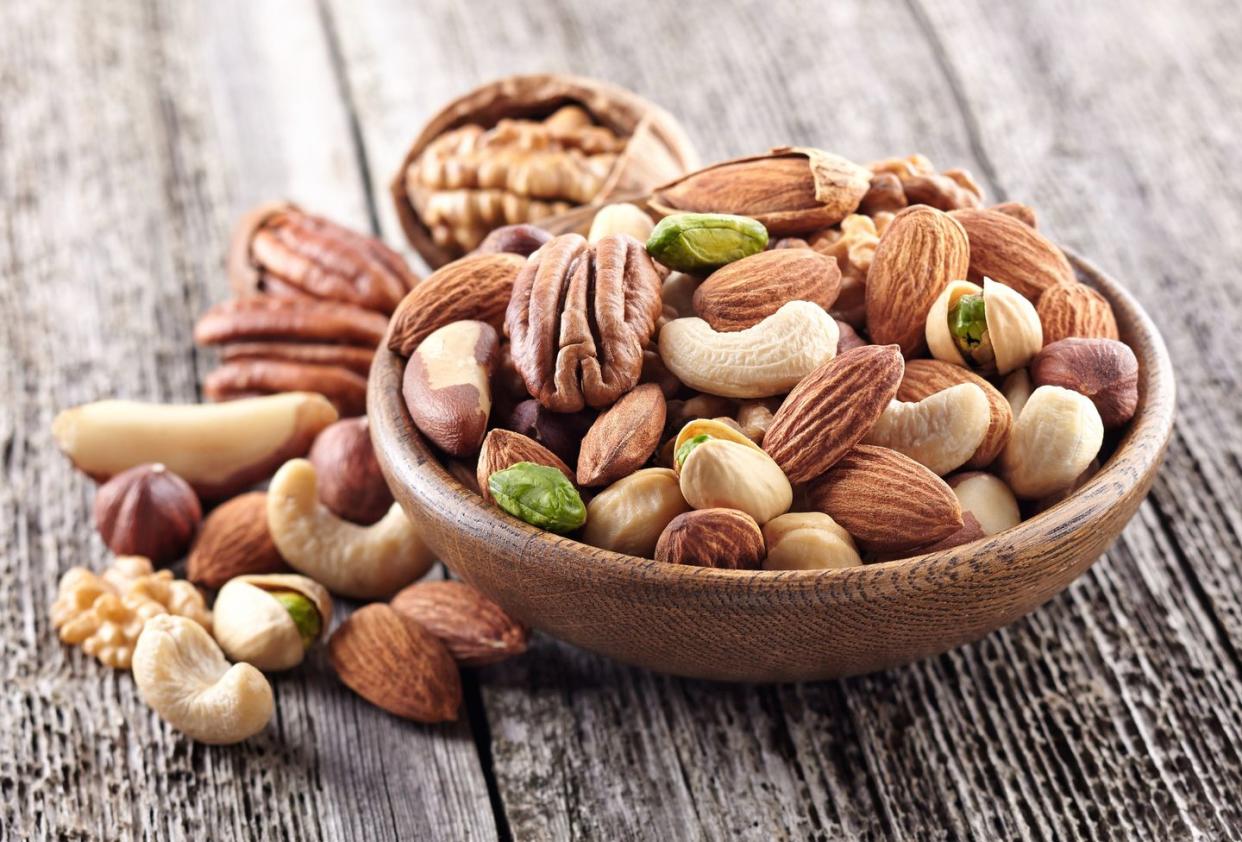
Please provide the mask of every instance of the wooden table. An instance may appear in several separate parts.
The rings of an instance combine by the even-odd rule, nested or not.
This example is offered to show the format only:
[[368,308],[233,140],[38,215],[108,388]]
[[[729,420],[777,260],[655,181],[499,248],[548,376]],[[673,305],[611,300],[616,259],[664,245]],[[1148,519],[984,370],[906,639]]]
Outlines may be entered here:
[[[14,0],[0,11],[0,599],[0,838],[650,839],[905,838],[985,839],[1236,838],[1242,835],[1242,354],[1242,165],[1242,13],[1227,0],[1175,4],[918,0],[857,3],[574,2],[231,2]],[[1113,550],[1064,594],[1016,625],[928,663],[845,681],[786,687],[728,686],[672,679],[621,666],[540,637],[526,657],[467,675],[468,716],[449,728],[407,724],[361,702],[336,681],[322,656],[275,682],[279,716],[264,734],[234,749],[197,746],[171,731],[138,700],[129,674],[109,670],[58,642],[47,615],[59,575],[74,563],[102,567],[107,555],[89,520],[92,487],[54,449],[48,427],[57,409],[107,395],[192,402],[213,359],[190,342],[195,316],[226,294],[223,257],[231,220],[254,202],[280,196],[403,244],[385,186],[408,140],[441,102],[497,75],[541,70],[572,71],[610,79],[649,96],[682,117],[706,161],[789,142],[822,146],[861,160],[920,150],[942,166],[968,166],[993,197],[1034,203],[1046,231],[1128,283],[1161,326],[1178,368],[1181,415],[1165,468],[1150,498]]]

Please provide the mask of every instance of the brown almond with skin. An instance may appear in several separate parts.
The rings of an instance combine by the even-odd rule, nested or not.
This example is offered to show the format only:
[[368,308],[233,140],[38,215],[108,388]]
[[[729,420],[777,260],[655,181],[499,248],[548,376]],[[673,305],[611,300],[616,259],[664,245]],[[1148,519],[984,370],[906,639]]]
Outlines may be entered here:
[[762,532],[758,524],[750,515],[734,509],[710,508],[687,512],[675,517],[659,536],[654,554],[656,560],[670,563],[729,569],[758,569],[766,553]]
[[861,336],[853,326],[839,319],[836,319],[839,335],[837,349],[837,353],[841,354],[852,349],[865,346],[869,344],[866,339]]
[[896,396],[899,401],[917,402],[931,395],[962,383],[973,383],[981,388],[988,400],[990,411],[989,426],[984,439],[972,457],[963,468],[983,468],[995,461],[1007,442],[1013,421],[1013,414],[1010,404],[999,390],[984,378],[962,367],[938,360],[919,359],[907,361],[904,375]]
[[408,585],[389,602],[394,611],[415,621],[442,641],[459,665],[477,667],[496,663],[526,651],[529,634],[524,626],[511,618],[500,606],[469,585],[458,581],[426,581]]
[[1114,314],[1108,301],[1095,289],[1080,283],[1052,287],[1043,293],[1036,304],[1036,310],[1041,322],[1045,346],[1069,337],[1120,339]]
[[494,327],[482,321],[457,321],[444,326],[431,333],[412,353],[406,366],[403,383],[403,396],[415,425],[436,446],[453,456],[467,456],[478,450],[486,432],[491,406],[490,378],[499,358],[499,339]]
[[763,448],[783,470],[791,483],[805,483],[823,474],[864,437],[896,395],[905,367],[899,348],[894,345],[870,345],[853,349],[828,361],[810,373],[791,391],[774,416],[765,434]]
[[579,485],[589,487],[606,485],[632,473],[646,463],[658,446],[667,411],[665,397],[657,384],[643,384],[630,391],[597,418],[583,438],[577,464],[577,480]]
[[387,604],[373,603],[356,610],[332,635],[328,644],[329,659],[342,682],[369,702],[397,716],[425,723],[452,721],[457,718],[462,692],[458,668],[447,648],[436,636],[417,622],[399,613]]
[[407,358],[421,342],[436,329],[455,321],[474,320],[486,322],[497,331],[501,330],[515,278],[526,261],[524,256],[506,251],[469,255],[443,266],[416,286],[399,304],[393,316],[388,336],[388,348]]
[[488,487],[488,480],[491,475],[521,462],[529,462],[556,468],[572,483],[576,481],[573,471],[555,454],[533,439],[512,431],[500,428],[489,431],[480,448],[475,478],[482,497],[488,502],[492,500]]
[[223,503],[211,512],[203,523],[188,559],[185,578],[197,585],[211,589],[218,589],[231,579],[241,575],[291,572],[272,540],[268,527],[265,492],[250,492],[235,497]]
[[989,209],[1015,218],[1034,229],[1038,229],[1038,220],[1036,212],[1031,206],[1015,201],[1010,201],[993,205]]
[[717,331],[739,331],[754,326],[788,302],[799,300],[813,302],[827,311],[836,300],[841,284],[841,274],[836,260],[807,248],[790,249],[785,248],[761,252],[726,265],[712,273],[694,292],[693,302],[694,311]]
[[950,487],[938,476],[909,457],[890,449],[868,445],[858,445],[809,488],[806,496],[811,507],[830,516],[846,529],[854,539],[869,550],[881,553],[906,550],[940,541],[961,529],[964,524],[960,503]]
[[319,500],[338,516],[361,525],[370,525],[381,519],[392,506],[394,499],[381,471],[371,440],[368,419],[364,417],[341,420],[324,429],[312,445],[308,458],[315,467]]
[[1033,386],[1053,385],[1070,389],[1086,396],[1094,403],[1106,428],[1112,429],[1122,426],[1132,418],[1137,409],[1139,364],[1135,355],[1128,345],[1116,340],[1095,338],[1066,338],[1045,346],[1031,363],[1029,371]]
[[880,345],[898,344],[904,356],[912,357],[925,348],[925,327],[927,314],[938,297],[950,281],[962,278],[970,266],[971,250],[966,231],[948,214],[924,205],[915,205],[898,213],[880,239],[866,280],[865,303],[868,332],[873,342]]
[[728,213],[752,217],[762,223],[773,238],[802,233],[833,225],[855,210],[870,187],[871,171],[839,156],[818,149],[779,147],[767,154],[725,161],[683,176],[656,189],[649,203],[650,209],[661,216],[682,212]]
[[970,266],[967,279],[980,285],[988,277],[1014,289],[1034,303],[1045,291],[1056,286],[1077,283],[1073,270],[1063,252],[1034,228],[1014,216],[993,210],[964,209],[951,212],[951,216],[963,226],[969,239]]

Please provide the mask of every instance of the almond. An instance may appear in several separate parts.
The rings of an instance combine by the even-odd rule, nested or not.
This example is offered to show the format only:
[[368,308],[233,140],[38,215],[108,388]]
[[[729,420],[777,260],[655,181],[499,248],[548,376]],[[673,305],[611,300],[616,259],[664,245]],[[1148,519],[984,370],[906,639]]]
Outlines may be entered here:
[[390,603],[393,610],[418,623],[442,641],[455,660],[462,666],[481,666],[496,663],[526,651],[528,634],[524,626],[514,620],[497,604],[469,585],[456,581],[428,581],[413,584],[400,591]]
[[482,321],[456,321],[437,329],[421,342],[410,357],[403,379],[403,395],[414,424],[434,444],[453,456],[466,456],[477,451],[485,434],[491,407],[490,377],[499,360],[499,338],[494,328]]
[[461,703],[462,690],[457,666],[445,645],[433,634],[417,622],[404,616],[385,604],[373,603],[356,610],[333,634],[328,643],[329,659],[342,682],[356,693],[382,709],[401,717],[427,723],[455,720]]
[[1003,394],[988,381],[963,367],[937,360],[920,359],[907,361],[904,375],[896,396],[899,401],[920,401],[933,394],[962,383],[973,383],[981,388],[988,400],[991,416],[987,432],[984,439],[971,459],[965,464],[964,468],[981,468],[990,464],[997,458],[1007,442],[1013,419],[1011,407]]
[[865,294],[867,326],[872,342],[882,345],[897,344],[905,357],[913,356],[925,347],[925,326],[927,315],[933,304],[950,281],[962,278],[970,267],[971,249],[966,232],[949,214],[918,204],[898,213],[880,239],[867,278]]
[[752,327],[790,301],[801,300],[813,302],[826,310],[834,303],[840,290],[841,274],[836,260],[807,248],[784,248],[759,253],[728,264],[710,275],[693,294],[694,312],[718,331],[736,331]]
[[895,396],[904,371],[904,362],[897,345],[869,345],[847,351],[812,371],[789,394],[776,413],[765,435],[763,448],[778,464],[793,484],[807,482],[824,473],[864,437]]
[[514,280],[526,261],[523,255],[504,252],[469,255],[444,266],[416,285],[399,304],[393,316],[388,337],[388,348],[407,358],[421,342],[436,329],[454,321],[473,320],[486,322],[499,332],[502,327]]
[[1119,339],[1119,333],[1114,314],[1107,300],[1095,289],[1080,283],[1060,285],[1045,290],[1036,303],[1036,310],[1042,325],[1044,343],[1049,344],[1068,337]]
[[656,189],[649,203],[650,209],[662,216],[680,212],[730,213],[752,217],[762,223],[773,237],[806,232],[833,225],[855,210],[870,187],[871,171],[844,158],[818,149],[779,147],[767,154],[722,162],[689,174]]
[[490,431],[482,443],[479,453],[476,478],[481,496],[490,503],[491,497],[488,487],[488,478],[493,474],[521,462],[529,462],[555,468],[563,473],[571,482],[575,481],[574,473],[565,462],[534,439],[513,431],[498,428]]
[[197,585],[212,589],[220,588],[229,580],[241,575],[279,573],[291,570],[281,556],[269,534],[265,492],[251,492],[232,498],[212,511],[203,524],[187,561],[186,578]]
[[583,439],[577,465],[577,482],[583,486],[603,486],[632,473],[646,463],[658,446],[667,411],[665,399],[659,385],[645,384],[635,387],[595,420]]
[[841,459],[808,490],[808,501],[813,509],[827,514],[844,527],[853,538],[869,550],[883,552],[906,550],[940,541],[962,528],[964,523],[960,504],[950,487],[939,477],[909,457],[887,448],[859,444]]
[[710,508],[683,513],[674,518],[660,536],[655,549],[655,560],[679,564],[730,569],[757,569],[765,556],[765,546],[762,532],[757,522],[744,512],[726,508]]
[[1017,291],[1033,302],[1038,300],[1043,292],[1055,286],[1076,283],[1074,272],[1067,259],[1059,248],[1035,229],[1012,215],[994,210],[964,209],[951,212],[951,216],[963,226],[969,239],[969,280],[981,284],[984,277],[989,277]]

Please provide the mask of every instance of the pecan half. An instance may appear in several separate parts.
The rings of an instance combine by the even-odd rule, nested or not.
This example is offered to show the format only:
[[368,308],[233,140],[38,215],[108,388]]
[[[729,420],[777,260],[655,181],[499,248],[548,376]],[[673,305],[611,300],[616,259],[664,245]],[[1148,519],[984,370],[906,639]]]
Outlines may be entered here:
[[627,235],[609,235],[593,246],[577,233],[555,237],[529,260],[516,279],[505,322],[515,366],[531,395],[545,407],[560,412],[575,412],[588,405],[597,409],[610,405],[637,383],[642,372],[643,349],[653,334],[661,308],[661,278],[642,244]]
[[316,301],[263,295],[256,295],[226,301],[211,307],[199,320],[194,329],[195,342],[201,345],[216,345],[240,341],[297,341],[351,344],[375,348],[386,331],[387,319],[379,313],[339,302]]
[[220,360],[226,363],[244,360],[266,359],[292,362],[339,366],[363,375],[368,374],[374,354],[372,350],[363,347],[346,345],[269,341],[232,343],[220,349]]
[[291,288],[312,297],[347,303],[389,314],[417,280],[399,255],[376,239],[351,230],[324,218],[306,213],[290,203],[272,203],[260,206],[242,217],[234,233],[229,259],[230,283],[240,296],[269,291],[287,295]]
[[267,359],[256,359],[226,363],[210,373],[204,380],[204,395],[214,402],[249,396],[294,391],[318,392],[332,402],[342,416],[354,416],[366,414],[366,377],[355,372],[335,365],[319,365]]

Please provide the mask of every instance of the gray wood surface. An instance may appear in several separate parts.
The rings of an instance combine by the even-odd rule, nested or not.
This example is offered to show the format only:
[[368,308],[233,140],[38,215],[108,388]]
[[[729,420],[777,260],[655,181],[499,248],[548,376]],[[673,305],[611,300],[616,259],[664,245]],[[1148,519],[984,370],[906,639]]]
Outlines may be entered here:
[[[475,2],[62,2],[15,0],[0,8],[0,596],[0,838],[834,839],[1242,838],[1242,409],[1237,336],[1242,329],[1242,175],[1236,161],[1242,130],[1242,11],[1224,0],[1176,4],[922,0],[847,3]],[[624,667],[541,637],[526,657],[469,676],[470,718],[441,729],[402,723],[354,699],[319,658],[276,683],[280,719],[263,735],[236,749],[195,746],[168,729],[137,700],[130,680],[57,643],[46,614],[59,574],[73,564],[103,565],[106,553],[89,524],[90,486],[55,453],[47,428],[58,408],[106,395],[190,401],[212,360],[193,351],[189,330],[200,309],[224,296],[223,251],[232,217],[256,201],[281,195],[403,245],[385,187],[405,143],[442,101],[494,76],[537,69],[582,72],[632,87],[680,115],[707,160],[787,142],[816,144],[861,159],[922,150],[941,166],[969,166],[994,196],[1033,202],[1047,231],[1125,281],[1156,317],[1178,366],[1180,419],[1166,465],[1149,500],[1113,550],[1068,591],[1025,620],[976,644],[919,665],[845,681],[783,688],[680,681]]]

